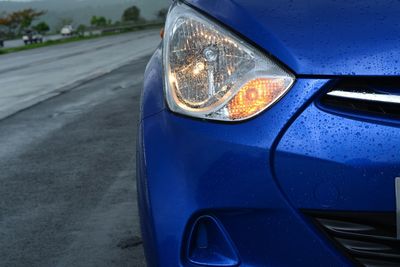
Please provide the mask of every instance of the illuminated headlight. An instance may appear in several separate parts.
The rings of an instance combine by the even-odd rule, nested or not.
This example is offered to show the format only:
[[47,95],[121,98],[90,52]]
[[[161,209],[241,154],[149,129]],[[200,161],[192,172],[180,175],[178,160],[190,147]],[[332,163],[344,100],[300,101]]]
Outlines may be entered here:
[[284,95],[294,82],[294,76],[275,63],[268,57],[230,32],[183,4],[176,4],[171,10],[168,16],[165,29],[163,53],[166,97],[169,108],[174,112],[194,117],[216,120],[227,121],[242,120],[250,118],[270,107]]

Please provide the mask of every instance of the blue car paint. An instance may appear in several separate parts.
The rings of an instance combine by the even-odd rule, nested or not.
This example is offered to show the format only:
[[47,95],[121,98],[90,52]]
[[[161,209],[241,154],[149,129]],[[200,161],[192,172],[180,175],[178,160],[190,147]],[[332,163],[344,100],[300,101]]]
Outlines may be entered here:
[[400,148],[400,134],[398,126],[381,124],[372,122],[343,117],[325,112],[312,103],[296,120],[284,136],[278,147],[274,164],[279,182],[293,205],[305,209],[321,209],[367,211],[395,211],[395,205],[394,178],[400,176],[399,152]]
[[332,0],[270,0],[266,1],[254,0],[220,0],[216,1],[204,0],[188,0],[187,2],[215,18],[252,41],[287,65],[297,74],[316,75],[400,75],[400,21],[398,17],[400,10],[400,2],[391,0],[385,1],[368,0],[364,1]]
[[[353,266],[351,262],[340,253],[301,213],[299,209],[381,211],[394,211],[393,177],[400,176],[399,157],[394,151],[399,151],[400,141],[398,126],[356,118],[350,118],[319,108],[318,97],[335,78],[319,76],[338,72],[364,74],[368,72],[359,65],[351,65],[351,57],[340,66],[327,62],[331,69],[321,67],[322,58],[313,55],[311,50],[306,64],[300,64],[297,54],[305,53],[301,44],[295,49],[276,37],[274,41],[261,40],[259,28],[270,31],[266,25],[256,24],[252,29],[236,15],[255,6],[256,1],[245,2],[250,6],[243,8],[244,1],[190,1],[195,5],[248,37],[297,72],[296,84],[276,105],[252,119],[238,123],[223,123],[194,119],[172,113],[166,108],[163,90],[163,73],[160,47],[153,55],[146,70],[141,111],[142,115],[138,143],[138,194],[143,238],[148,266],[196,266],[188,261],[184,253],[187,246],[187,234],[196,219],[204,215],[212,216],[221,222],[238,250],[241,266]],[[384,70],[377,65],[369,71],[375,75],[383,75],[395,69],[389,60]],[[213,2],[225,2],[227,9],[223,11],[214,7]],[[297,74],[319,74],[315,77],[305,77]],[[249,16],[247,21],[254,23],[255,18]],[[328,51],[334,59],[333,51]]]
[[[144,239],[149,266],[191,266],[181,258],[187,224],[200,214],[212,214],[222,221],[240,252],[242,266],[311,266],[316,262],[330,266],[345,266],[349,263],[317,235],[314,230],[296,211],[281,192],[277,184],[269,163],[272,156],[270,148],[274,146],[277,136],[283,133],[291,122],[291,118],[302,110],[327,80],[299,79],[296,84],[283,99],[268,111],[255,118],[244,123],[227,124],[192,119],[176,115],[158,105],[163,100],[162,79],[162,71],[160,67],[160,51],[156,51],[147,68],[158,70],[158,77],[151,76],[144,85],[142,111],[147,110],[148,114],[153,114],[142,120],[140,126],[141,131],[139,145],[139,185],[140,207]],[[310,252],[319,256],[309,258]],[[292,257],[285,257],[289,250]]]
[[148,90],[143,90],[141,99],[142,103],[140,112],[141,120],[156,113],[157,113],[166,108],[166,104],[164,99],[163,86],[163,79],[159,75],[163,72],[162,67],[162,51],[160,45],[155,52],[149,62],[155,62],[152,64],[148,64],[145,71],[144,88],[148,88]]

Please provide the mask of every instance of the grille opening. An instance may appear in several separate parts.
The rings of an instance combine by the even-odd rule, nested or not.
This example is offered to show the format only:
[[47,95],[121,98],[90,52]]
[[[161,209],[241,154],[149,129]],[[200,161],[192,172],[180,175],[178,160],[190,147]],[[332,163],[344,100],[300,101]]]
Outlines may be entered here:
[[329,95],[323,97],[321,103],[325,106],[333,108],[338,108],[346,112],[355,112],[361,114],[380,116],[383,116],[395,119],[400,119],[400,104],[385,103],[377,102],[373,102],[360,100],[339,98],[335,96],[327,96]]
[[352,79],[340,81],[333,86],[333,88],[320,98],[320,103],[323,107],[352,115],[367,115],[399,121],[400,117],[400,78],[370,78],[368,79]]
[[395,213],[370,213],[336,212],[325,212],[303,211],[321,231],[346,255],[357,265],[362,266],[374,267],[387,266],[400,266],[400,240],[396,238],[396,217]]

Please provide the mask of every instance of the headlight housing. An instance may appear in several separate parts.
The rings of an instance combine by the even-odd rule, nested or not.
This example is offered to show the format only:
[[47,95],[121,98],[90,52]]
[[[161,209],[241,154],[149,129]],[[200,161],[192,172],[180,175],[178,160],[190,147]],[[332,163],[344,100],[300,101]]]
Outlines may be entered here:
[[252,117],[263,111],[275,103],[287,92],[294,82],[294,76],[274,62],[268,57],[241,39],[187,6],[183,4],[178,3],[170,9],[165,28],[163,51],[165,90],[168,107],[174,112],[194,117],[224,121],[244,120]]

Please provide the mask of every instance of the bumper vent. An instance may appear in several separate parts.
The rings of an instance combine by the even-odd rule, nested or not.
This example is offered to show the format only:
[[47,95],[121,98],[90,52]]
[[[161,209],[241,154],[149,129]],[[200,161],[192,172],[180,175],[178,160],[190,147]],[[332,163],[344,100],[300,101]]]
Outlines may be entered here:
[[400,266],[400,240],[396,239],[396,221],[395,214],[389,213],[326,213],[306,212],[312,219],[317,226],[335,243],[337,247],[353,260],[359,266],[377,267],[390,266]]
[[322,97],[321,103],[324,107],[338,111],[343,113],[347,113],[355,115],[364,115],[377,116],[383,118],[396,120],[400,119],[400,78],[386,80],[378,79],[369,79],[361,81],[351,80],[353,81],[342,81],[335,85],[334,88]]

